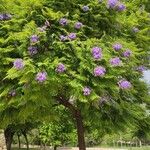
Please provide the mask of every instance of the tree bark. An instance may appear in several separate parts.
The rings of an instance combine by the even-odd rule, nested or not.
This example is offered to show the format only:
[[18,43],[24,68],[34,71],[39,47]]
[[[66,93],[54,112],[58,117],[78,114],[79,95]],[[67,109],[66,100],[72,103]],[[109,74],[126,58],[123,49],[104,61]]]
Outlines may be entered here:
[[57,150],[57,145],[55,145],[54,148],[54,150]]
[[11,127],[7,127],[4,132],[5,136],[6,144],[7,150],[11,150],[11,146],[13,139],[14,133],[11,129]]
[[18,145],[19,149],[21,149],[21,145],[20,136],[21,135],[17,134],[18,140]]
[[82,117],[80,111],[77,111],[76,114],[76,119],[75,117],[76,120],[77,128],[78,142],[79,150],[86,150],[85,142],[84,133],[84,127]]
[[29,150],[29,143],[28,138],[26,132],[23,131],[22,133],[24,137],[26,142],[27,150]]
[[82,116],[80,110],[77,109],[79,108],[77,108],[72,104],[68,101],[63,98],[64,97],[61,97],[57,98],[58,102],[70,110],[74,119],[75,119],[77,128],[78,142],[79,150],[86,150],[85,140],[84,135],[84,128]]

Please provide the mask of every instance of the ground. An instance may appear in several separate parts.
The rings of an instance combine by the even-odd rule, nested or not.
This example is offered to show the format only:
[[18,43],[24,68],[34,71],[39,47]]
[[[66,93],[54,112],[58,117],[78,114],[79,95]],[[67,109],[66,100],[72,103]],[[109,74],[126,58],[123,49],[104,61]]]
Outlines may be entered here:
[[[87,148],[87,150],[150,150],[150,147],[143,147],[139,148],[136,147],[132,148],[121,148],[123,149],[117,148]],[[62,149],[63,148],[57,150],[79,150],[77,148],[73,148],[69,149],[69,148]],[[13,148],[13,150],[19,150],[21,149]],[[40,150],[38,149],[29,149],[32,150]],[[24,150],[26,149],[22,149],[20,150]],[[48,150],[50,150],[49,148]]]

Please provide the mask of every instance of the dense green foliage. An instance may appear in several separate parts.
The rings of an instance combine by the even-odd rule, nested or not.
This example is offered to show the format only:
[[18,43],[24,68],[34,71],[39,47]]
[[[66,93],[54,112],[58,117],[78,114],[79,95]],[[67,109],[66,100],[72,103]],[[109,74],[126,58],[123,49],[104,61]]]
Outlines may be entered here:
[[60,118],[60,119],[54,121],[49,123],[44,123],[40,126],[39,127],[39,138],[41,142],[45,145],[50,145],[55,147],[60,146],[66,146],[71,145],[69,146],[74,146],[78,145],[76,143],[77,136],[76,138],[76,131],[73,123],[70,116],[68,116],[68,111],[65,110],[60,107],[57,111],[61,117]]
[[[141,79],[143,74],[136,69],[141,65],[148,68],[149,58],[148,59],[150,36],[149,29],[149,13],[146,11],[149,10],[149,0],[124,0],[123,2],[126,6],[126,10],[122,11],[117,11],[114,9],[109,9],[105,0],[101,3],[96,0],[91,1],[89,0],[84,1],[78,0],[63,0],[61,1],[55,0],[0,0],[0,13],[8,13],[12,15],[11,20],[0,21],[0,83],[0,118],[2,127],[12,124],[30,122],[53,119],[55,116],[60,117],[55,108],[58,104],[57,99],[61,97],[80,110],[84,119],[85,129],[95,128],[100,129],[100,133],[109,133],[113,130],[121,129],[127,124],[138,124],[138,121],[146,118],[147,103],[149,105],[148,93],[148,89],[145,83]],[[92,47],[100,47],[102,50],[102,58],[96,61],[92,55]],[[94,76],[94,70],[96,66],[104,66],[106,70],[105,76]],[[127,89],[121,89],[117,83],[121,80],[128,80],[131,84],[131,88]],[[71,33],[76,33],[76,38],[63,41],[59,40],[61,35],[68,35]],[[21,69],[17,69],[12,63],[18,58],[23,60],[24,65]],[[112,66],[109,60],[115,57],[119,57],[121,61],[121,65],[117,66]],[[43,82],[37,81],[37,75],[42,72],[46,72],[46,78]],[[38,54],[30,55],[28,50],[30,46],[36,46]],[[123,47],[120,51],[115,51],[112,46],[116,43],[120,43]],[[132,53],[130,57],[123,57],[123,53],[126,49],[130,49]],[[80,30],[74,28],[74,24],[79,21],[84,25]],[[60,63],[64,64],[66,70],[60,73],[57,70]],[[60,18],[66,18],[69,23],[65,26],[60,24]],[[85,87],[89,87],[91,91],[90,95],[85,95],[83,91]],[[32,35],[37,35],[39,40],[32,42]],[[89,10],[85,12],[83,10],[83,5],[88,5]],[[15,96],[9,93],[15,90]],[[133,31],[134,28],[138,28],[138,32]],[[43,32],[41,27],[45,27]],[[142,104],[146,104],[144,108]]]

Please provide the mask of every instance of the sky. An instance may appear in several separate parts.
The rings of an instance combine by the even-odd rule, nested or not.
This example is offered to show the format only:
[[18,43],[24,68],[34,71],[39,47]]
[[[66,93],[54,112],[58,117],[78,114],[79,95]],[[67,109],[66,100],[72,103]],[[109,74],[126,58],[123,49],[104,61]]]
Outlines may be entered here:
[[150,84],[150,70],[146,70],[148,71],[144,71],[143,75],[144,73],[144,79],[148,84],[149,86]]

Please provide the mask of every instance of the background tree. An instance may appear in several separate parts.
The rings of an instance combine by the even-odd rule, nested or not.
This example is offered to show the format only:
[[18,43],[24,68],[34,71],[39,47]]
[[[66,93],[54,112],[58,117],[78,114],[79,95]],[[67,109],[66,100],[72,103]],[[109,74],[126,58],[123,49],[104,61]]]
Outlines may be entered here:
[[[0,89],[1,93],[1,105],[0,103],[2,120],[9,118],[9,122],[17,119],[16,115],[23,120],[29,119],[31,115],[35,116],[39,119],[45,120],[51,114],[56,113],[53,108],[55,104],[59,104],[69,109],[72,116],[76,122],[79,147],[80,150],[85,150],[84,128],[85,129],[84,119],[89,121],[91,126],[110,131],[114,129],[121,129],[126,125],[132,124],[145,117],[145,111],[140,104],[147,103],[147,90],[143,92],[143,88],[146,89],[146,85],[140,80],[144,66],[148,68],[148,49],[150,39],[148,29],[149,15],[141,4],[149,3],[147,0],[139,1],[119,1],[115,0],[99,1],[96,0],[92,1],[88,0],[83,2],[79,0],[64,0],[60,2],[56,0],[47,1],[31,0],[27,1],[13,0],[1,0],[1,6],[0,43],[1,47],[0,52],[0,58],[2,63],[0,66],[1,74],[0,72],[1,85]],[[14,89],[17,95],[13,94]],[[12,114],[8,113],[12,109]],[[10,93],[11,99],[8,98]]]
[[69,146],[75,145],[76,147],[76,130],[75,130],[73,122],[67,110],[66,110],[62,107],[59,106],[60,107],[56,108],[58,113],[58,114],[60,117],[59,119],[48,123],[43,123],[39,128],[39,137],[43,144],[46,145],[50,145],[54,147],[54,150],[56,150],[58,146],[66,146],[71,145]]
[[29,150],[29,143],[27,134],[33,129],[37,127],[39,123],[39,122],[27,122],[23,124],[15,123],[17,124],[13,123],[15,124],[10,124],[6,127],[5,128],[4,132],[6,141],[6,145],[8,150],[11,150],[11,143],[12,145],[14,135],[17,134],[18,138],[19,146],[20,149],[21,147],[20,136],[23,135],[25,139],[27,147],[27,150]]

